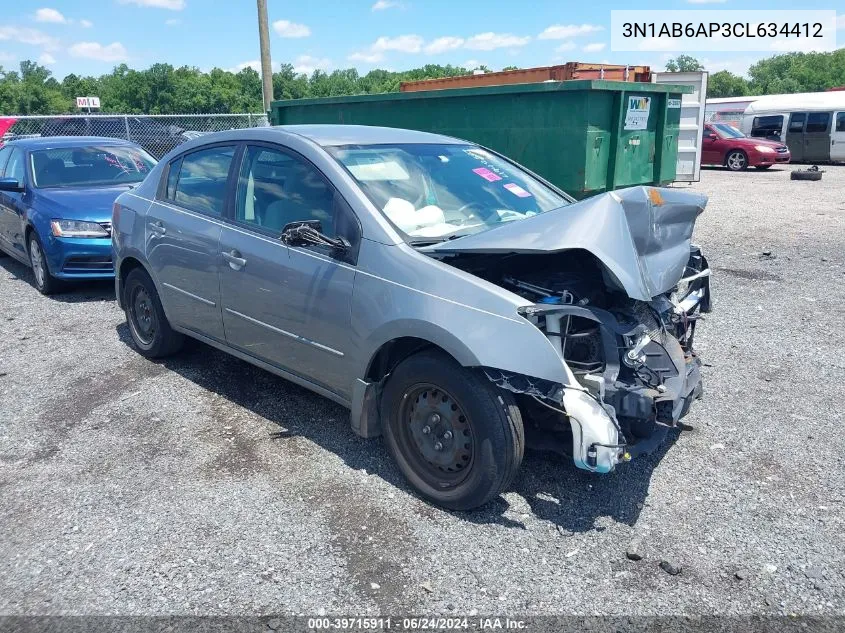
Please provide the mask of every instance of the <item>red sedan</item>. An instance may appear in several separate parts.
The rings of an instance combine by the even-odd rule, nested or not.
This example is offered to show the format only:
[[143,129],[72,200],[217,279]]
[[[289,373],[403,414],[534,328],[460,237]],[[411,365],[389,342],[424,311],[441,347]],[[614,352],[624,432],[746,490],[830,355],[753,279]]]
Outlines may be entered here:
[[737,129],[725,123],[709,123],[704,126],[701,161],[701,165],[718,165],[725,166],[734,171],[740,171],[752,166],[758,169],[766,169],[777,163],[789,163],[791,156],[788,147],[782,143],[770,141],[764,139],[747,137]]

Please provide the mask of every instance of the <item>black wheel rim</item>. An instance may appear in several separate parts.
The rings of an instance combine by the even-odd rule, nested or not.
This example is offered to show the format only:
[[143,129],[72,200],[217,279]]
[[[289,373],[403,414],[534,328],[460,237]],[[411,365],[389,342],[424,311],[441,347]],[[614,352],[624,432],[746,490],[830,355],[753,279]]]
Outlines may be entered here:
[[136,286],[131,293],[129,304],[130,310],[130,323],[137,340],[145,346],[151,345],[155,337],[157,330],[157,321],[151,297],[147,291],[143,286]]
[[440,489],[454,488],[466,479],[473,464],[475,442],[470,420],[459,403],[446,391],[435,384],[421,383],[408,388],[403,396],[399,414],[398,442],[400,449],[416,473],[431,486]]

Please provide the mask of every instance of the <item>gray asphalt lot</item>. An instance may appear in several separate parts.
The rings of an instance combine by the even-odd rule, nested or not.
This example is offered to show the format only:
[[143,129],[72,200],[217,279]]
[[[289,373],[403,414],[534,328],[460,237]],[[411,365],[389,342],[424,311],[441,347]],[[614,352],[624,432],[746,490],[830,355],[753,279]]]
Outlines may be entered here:
[[[346,411],[309,392],[198,343],[166,362],[148,362],[133,351],[110,283],[82,287],[51,299],[34,291],[29,270],[7,258],[0,259],[0,614],[315,614],[319,613],[516,614],[845,614],[845,446],[842,409],[845,388],[845,167],[828,167],[821,183],[789,181],[791,167],[741,173],[710,169],[693,188],[711,195],[695,235],[714,267],[715,311],[701,323],[696,342],[704,361],[705,397],[685,420],[692,429],[674,434],[659,452],[600,477],[586,473],[550,454],[530,453],[507,494],[472,515],[446,513],[414,497],[379,441],[358,439],[350,430]],[[633,541],[644,558],[634,562],[625,556]],[[678,576],[660,569],[661,560],[680,568]]]

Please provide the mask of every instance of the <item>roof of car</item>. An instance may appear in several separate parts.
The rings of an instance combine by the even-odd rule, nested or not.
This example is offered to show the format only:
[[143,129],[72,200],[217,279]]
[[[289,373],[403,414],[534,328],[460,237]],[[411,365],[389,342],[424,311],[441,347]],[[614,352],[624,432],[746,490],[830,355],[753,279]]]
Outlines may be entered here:
[[50,136],[48,137],[36,137],[19,139],[8,141],[8,145],[13,145],[27,149],[57,149],[69,147],[77,147],[95,145],[101,146],[108,145],[117,145],[136,146],[136,144],[125,139],[104,137],[84,136]]
[[255,140],[272,142],[281,140],[280,136],[292,134],[306,138],[323,147],[351,145],[398,144],[461,144],[466,142],[446,136],[407,129],[357,125],[317,124],[313,125],[289,125],[239,129],[216,132],[202,135],[190,142],[193,147],[199,147],[206,144],[224,141]]
[[313,124],[315,125],[287,125],[274,128],[264,128],[271,130],[278,129],[303,136],[322,146],[352,145],[361,144],[424,143],[457,144],[463,142],[457,139],[443,135],[407,129],[375,126],[351,125]]

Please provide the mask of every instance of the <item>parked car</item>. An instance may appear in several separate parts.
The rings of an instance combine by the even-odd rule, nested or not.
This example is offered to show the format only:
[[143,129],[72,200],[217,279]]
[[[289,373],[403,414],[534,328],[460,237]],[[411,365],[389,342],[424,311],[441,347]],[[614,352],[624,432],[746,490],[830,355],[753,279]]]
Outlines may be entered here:
[[111,245],[111,210],[117,196],[143,180],[155,164],[155,160],[137,144],[108,138],[67,138],[57,137],[9,141],[0,151],[0,254],[5,253],[32,267],[37,289],[44,294],[51,294],[59,288],[62,280],[84,280],[114,278]]
[[733,171],[740,171],[752,166],[758,169],[767,169],[775,164],[788,163],[791,158],[790,150],[783,143],[757,138],[750,138],[734,127],[726,123],[714,123],[704,125],[703,135],[701,165],[719,165],[724,166]]
[[113,216],[117,298],[126,315],[133,344],[144,357],[160,357],[176,352],[187,335],[275,373],[350,408],[352,429],[366,438],[384,434],[389,450],[411,485],[424,497],[450,509],[472,509],[502,492],[520,466],[526,441],[564,450],[578,467],[601,473],[656,446],[701,393],[699,361],[692,347],[697,314],[709,309],[709,268],[699,249],[689,244],[695,221],[707,203],[704,196],[673,189],[634,187],[579,202],[505,157],[468,142],[430,133],[377,127],[316,125],[251,129],[214,133],[189,142],[167,156],[135,190],[118,198]]
[[162,156],[189,138],[185,134],[185,130],[175,125],[165,125],[150,117],[142,116],[121,116],[96,115],[92,116],[72,116],[53,119],[44,125],[41,136],[94,136],[126,139],[135,142],[156,158]]
[[18,119],[14,117],[0,117],[0,147],[4,146],[3,145],[8,139],[10,129],[14,126]]

